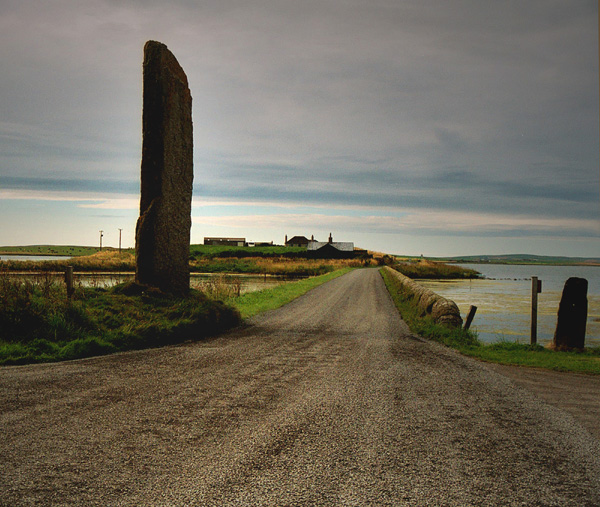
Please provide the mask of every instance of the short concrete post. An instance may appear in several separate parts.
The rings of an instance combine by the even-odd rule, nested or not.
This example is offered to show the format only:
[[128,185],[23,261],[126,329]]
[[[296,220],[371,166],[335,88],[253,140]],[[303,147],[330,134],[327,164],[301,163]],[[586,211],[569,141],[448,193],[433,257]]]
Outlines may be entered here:
[[70,300],[74,292],[73,273],[73,266],[67,266],[65,272],[65,280],[67,295],[68,299]]
[[477,306],[471,305],[468,312],[464,326],[464,329],[467,330],[469,329],[477,310]]
[[587,315],[588,303],[587,299],[588,281],[582,278],[572,277],[566,281],[559,306],[557,324],[553,342],[553,347],[559,350],[576,349],[583,349],[585,345],[585,339]]

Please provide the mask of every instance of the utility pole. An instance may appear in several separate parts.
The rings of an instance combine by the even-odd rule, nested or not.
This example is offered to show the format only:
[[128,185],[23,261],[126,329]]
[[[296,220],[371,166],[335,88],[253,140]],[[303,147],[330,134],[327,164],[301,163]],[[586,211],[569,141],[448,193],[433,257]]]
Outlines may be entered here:
[[119,254],[121,254],[121,238],[122,228],[119,228]]
[[102,242],[103,234],[103,230],[98,231],[100,232],[100,252],[102,249]]

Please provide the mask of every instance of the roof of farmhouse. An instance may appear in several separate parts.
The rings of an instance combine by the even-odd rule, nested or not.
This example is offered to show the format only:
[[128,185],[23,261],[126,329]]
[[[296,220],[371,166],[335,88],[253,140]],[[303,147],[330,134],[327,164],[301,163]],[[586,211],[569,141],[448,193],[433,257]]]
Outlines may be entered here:
[[314,242],[309,242],[307,246],[307,250],[318,250],[326,245],[330,245],[340,251],[350,251],[350,252],[354,250],[354,243],[350,242],[320,242],[312,241]]

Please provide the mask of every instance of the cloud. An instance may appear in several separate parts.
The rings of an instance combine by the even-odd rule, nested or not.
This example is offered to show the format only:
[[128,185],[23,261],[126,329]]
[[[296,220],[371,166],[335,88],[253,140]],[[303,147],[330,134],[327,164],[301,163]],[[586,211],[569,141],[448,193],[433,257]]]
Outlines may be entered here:
[[510,227],[505,221],[479,228],[479,216],[513,217],[513,229],[528,233],[528,220],[537,232],[559,228],[538,221],[541,217],[561,225],[564,234],[591,231],[588,221],[598,219],[599,176],[597,3],[532,0],[525,3],[455,0],[451,2],[338,0],[175,1],[95,0],[86,3],[64,0],[38,5],[27,1],[7,0],[0,5],[0,118],[0,188],[58,196],[57,192],[103,197],[79,204],[90,208],[131,209],[139,188],[141,141],[141,64],[143,43],[155,38],[169,45],[188,75],[193,99],[195,166],[195,199],[211,202],[230,202],[343,209],[391,210],[394,216],[406,209],[420,210],[421,228],[404,221],[405,230],[438,230],[427,221],[429,212],[457,217],[471,214],[475,232],[505,234]]
[[285,230],[311,230],[327,228],[340,231],[352,231],[385,234],[398,234],[417,233],[427,235],[450,236],[476,236],[480,235],[497,237],[530,236],[548,236],[563,235],[566,229],[569,236],[591,236],[600,237],[600,226],[596,220],[576,219],[557,220],[544,218],[516,217],[509,215],[485,214],[478,215],[470,213],[425,211],[418,209],[404,209],[400,215],[373,215],[306,213],[299,213],[208,216],[193,216],[193,224],[205,225],[245,230],[254,228],[259,224],[262,229]]

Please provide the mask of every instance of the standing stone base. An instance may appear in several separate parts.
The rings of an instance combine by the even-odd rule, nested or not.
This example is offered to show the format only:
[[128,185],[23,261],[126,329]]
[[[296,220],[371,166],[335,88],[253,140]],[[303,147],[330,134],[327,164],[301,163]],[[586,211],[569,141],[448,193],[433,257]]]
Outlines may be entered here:
[[143,81],[143,143],[142,150],[140,215],[136,228],[136,282],[158,288],[165,292],[181,295],[188,294],[190,280],[189,259],[193,170],[192,100],[186,75],[174,56],[165,45],[154,41],[148,41],[144,48]]

